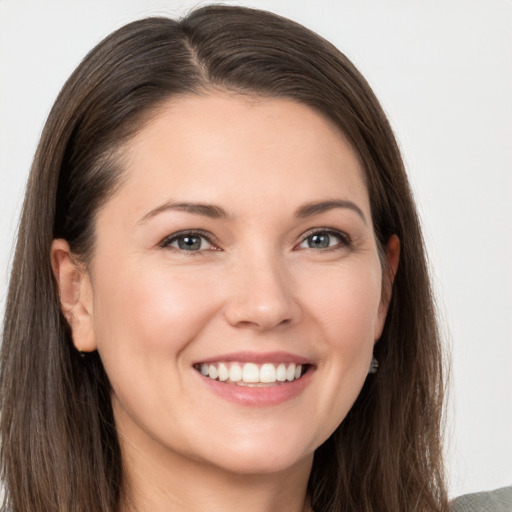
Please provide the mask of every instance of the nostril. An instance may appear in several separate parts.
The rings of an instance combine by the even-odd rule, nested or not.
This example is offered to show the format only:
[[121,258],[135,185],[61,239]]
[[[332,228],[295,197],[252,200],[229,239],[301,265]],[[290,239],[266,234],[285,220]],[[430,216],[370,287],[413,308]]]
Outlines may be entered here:
[[283,297],[281,300],[268,301],[264,304],[255,297],[250,297],[245,300],[231,301],[226,305],[224,312],[225,317],[230,325],[240,328],[253,328],[259,330],[266,330],[275,328],[288,326],[296,322],[301,317],[300,307],[293,301]]
[[252,328],[260,330],[265,330],[282,326],[286,326],[292,324],[292,319],[288,318],[278,321],[267,321],[267,319],[263,319],[258,319],[252,320],[243,320],[236,322],[232,322],[234,326],[241,328]]

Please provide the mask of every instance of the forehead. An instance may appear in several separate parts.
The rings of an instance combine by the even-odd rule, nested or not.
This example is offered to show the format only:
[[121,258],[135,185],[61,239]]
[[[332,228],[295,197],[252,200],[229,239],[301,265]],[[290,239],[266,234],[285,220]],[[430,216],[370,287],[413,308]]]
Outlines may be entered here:
[[189,95],[173,99],[165,103],[139,133],[122,150],[126,177],[119,193],[139,197],[140,203],[179,195],[178,199],[212,202],[223,201],[240,202],[247,205],[279,203],[283,204],[304,202],[348,195],[367,205],[367,193],[362,169],[357,156],[339,129],[322,115],[309,107],[289,99],[252,97],[223,93],[212,93],[201,95]]

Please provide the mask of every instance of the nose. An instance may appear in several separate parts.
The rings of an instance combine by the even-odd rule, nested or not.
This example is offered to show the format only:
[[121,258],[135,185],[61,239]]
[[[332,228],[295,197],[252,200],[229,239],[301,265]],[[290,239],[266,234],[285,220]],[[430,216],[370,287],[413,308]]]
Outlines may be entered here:
[[228,298],[225,308],[225,316],[228,323],[236,327],[252,328],[261,331],[267,331],[277,327],[296,323],[302,315],[299,303],[293,296],[293,280],[286,268],[275,259],[262,257],[257,258],[253,255],[250,261],[238,262],[230,272]]

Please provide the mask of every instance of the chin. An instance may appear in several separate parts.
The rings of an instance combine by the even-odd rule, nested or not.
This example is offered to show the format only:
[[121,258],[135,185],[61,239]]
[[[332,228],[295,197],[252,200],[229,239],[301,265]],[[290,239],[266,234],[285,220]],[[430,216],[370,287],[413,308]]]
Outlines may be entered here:
[[218,462],[217,466],[230,473],[241,475],[266,475],[279,473],[294,469],[302,465],[309,471],[313,460],[313,453],[305,455],[301,458],[294,457],[276,456],[268,451],[259,452],[261,453],[251,455],[238,453],[234,458],[226,458]]
[[258,474],[262,475],[282,472],[301,465],[310,469],[314,453],[313,449],[305,450],[299,448],[299,443],[288,443],[284,446],[282,442],[276,444],[269,441],[263,441],[256,444],[253,439],[246,444],[231,441],[228,446],[221,447],[220,443],[215,446],[215,453],[205,454],[205,461],[209,459],[210,463],[231,473],[243,475]]

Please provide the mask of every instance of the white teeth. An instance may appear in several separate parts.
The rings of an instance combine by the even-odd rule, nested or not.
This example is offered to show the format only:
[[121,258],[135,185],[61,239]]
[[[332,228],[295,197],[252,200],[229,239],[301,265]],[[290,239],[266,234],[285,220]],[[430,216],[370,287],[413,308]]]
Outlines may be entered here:
[[215,379],[218,377],[218,372],[217,367],[213,365],[209,365],[209,374],[210,378]]
[[286,378],[288,381],[292,381],[295,379],[295,375],[296,365],[292,363],[287,367]]
[[286,381],[286,377],[287,373],[285,364],[282,363],[278,365],[276,372],[276,377],[277,381],[282,382]]
[[242,373],[242,368],[237,364],[232,364],[229,370],[229,380],[233,382],[238,382],[242,380],[243,372]]
[[278,382],[293,381],[299,379],[303,373],[303,367],[301,364],[289,363],[281,363],[277,365],[270,363],[265,363],[260,366],[254,363],[246,363],[242,365],[239,363],[225,363],[220,363],[202,364],[196,368],[204,375],[214,380],[218,380],[222,382],[229,381],[234,383],[247,384],[272,384]]
[[274,365],[269,363],[262,365],[261,369],[260,370],[260,382],[265,383],[272,383],[276,381],[276,369]]
[[253,363],[246,363],[243,368],[243,376],[242,380],[247,383],[258,383],[260,380],[260,374],[259,369],[257,365]]
[[220,381],[226,381],[229,377],[229,371],[226,366],[225,364],[221,363],[218,368],[218,376]]

